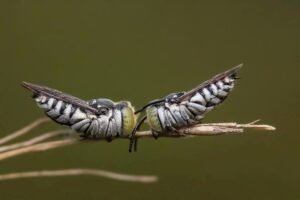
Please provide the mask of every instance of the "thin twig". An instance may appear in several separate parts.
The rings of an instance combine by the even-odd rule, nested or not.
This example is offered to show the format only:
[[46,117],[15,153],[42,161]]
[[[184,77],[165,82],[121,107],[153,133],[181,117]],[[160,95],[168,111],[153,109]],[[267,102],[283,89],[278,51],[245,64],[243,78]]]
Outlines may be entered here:
[[29,146],[13,150],[2,153],[0,153],[0,160],[4,160],[8,158],[23,154],[31,152],[35,152],[48,150],[51,149],[69,145],[76,144],[80,142],[78,139],[65,139],[63,140],[59,140],[55,141],[47,142],[36,144]]
[[63,169],[61,170],[45,170],[41,171],[21,172],[5,174],[0,175],[0,181],[7,180],[17,179],[22,178],[43,177],[64,176],[70,176],[87,175],[98,176],[116,180],[123,181],[136,182],[145,183],[149,183],[156,182],[159,178],[156,176],[134,175],[122,174],[103,170],[89,169]]
[[[65,138],[61,140],[50,141],[41,143],[43,141],[60,136],[70,134],[71,130],[56,130],[58,131],[48,132],[26,141],[0,147],[0,160],[3,160],[20,155],[32,152],[44,151],[55,148],[82,143],[82,140],[75,138]],[[127,181],[148,183],[157,181],[159,179],[155,176],[139,176],[116,173],[102,170],[86,169],[66,169],[62,170],[58,170],[50,171],[46,170],[42,171],[22,172],[6,174],[0,175],[0,181],[5,180],[22,178],[39,177],[64,176],[87,175],[101,176],[104,177],[122,181]],[[178,133],[169,133],[161,135],[161,137],[185,137],[213,135],[232,134],[236,134],[243,133],[244,129],[255,129],[271,131],[275,130],[275,127],[268,125],[263,125],[255,124],[259,121],[258,120],[245,124],[238,124],[234,122],[228,123],[219,123],[199,124],[192,127],[183,128],[178,131]],[[25,127],[1,139],[0,140],[0,145],[12,140],[25,134],[42,124],[50,120],[46,118],[42,118],[37,120]],[[136,137],[152,137],[152,131],[142,131],[136,133]],[[128,136],[121,137],[122,138],[128,139]]]
[[0,153],[3,152],[12,150],[17,149],[23,147],[31,146],[31,145],[42,142],[43,141],[61,136],[66,136],[72,134],[70,133],[75,133],[71,130],[67,130],[63,129],[64,130],[60,130],[49,132],[47,132],[39,136],[38,136],[26,141],[13,144],[4,146],[0,146]]
[[45,123],[50,121],[50,119],[45,117],[43,118],[37,119],[37,120],[28,125],[13,133],[8,135],[8,136],[5,137],[0,139],[0,145],[1,145],[10,141],[27,133],[33,129],[39,126],[44,123]]
[[[245,128],[246,129],[256,129],[258,130],[273,131],[277,129],[273,126],[267,125],[254,124],[258,121],[257,120],[255,121],[250,123],[244,124],[238,124],[234,122],[226,123],[214,123],[198,124],[194,126],[190,127],[183,128],[178,131],[178,133],[168,133],[161,136],[164,137],[181,137],[200,136],[210,136],[219,135],[232,134],[236,134],[243,133]],[[136,135],[138,137],[151,137],[153,132],[149,131],[143,131],[141,132],[137,132]]]
[[[160,136],[163,137],[174,137],[176,138],[181,137],[204,136],[211,136],[229,134],[239,134],[244,132],[244,128],[253,129],[265,130],[269,131],[271,130],[275,130],[275,127],[268,125],[257,125],[252,122],[247,124],[227,123],[198,124],[192,127],[188,127],[186,128],[180,129],[178,133],[169,133]],[[6,150],[10,148],[14,150],[7,151],[3,153],[0,153],[0,161],[5,159],[24,154],[32,152],[43,151],[64,146],[82,143],[82,141],[76,138],[70,138],[48,142],[34,144],[38,141],[42,141],[48,137],[53,136],[57,133],[58,134],[62,134],[68,132],[65,130],[58,130],[56,133],[54,132],[42,135],[32,139],[22,144],[19,143],[16,147],[17,148],[12,148],[12,146],[3,146],[2,151]],[[136,137],[152,137],[152,131],[141,131],[136,133]],[[128,139],[128,136],[124,136],[123,139]]]

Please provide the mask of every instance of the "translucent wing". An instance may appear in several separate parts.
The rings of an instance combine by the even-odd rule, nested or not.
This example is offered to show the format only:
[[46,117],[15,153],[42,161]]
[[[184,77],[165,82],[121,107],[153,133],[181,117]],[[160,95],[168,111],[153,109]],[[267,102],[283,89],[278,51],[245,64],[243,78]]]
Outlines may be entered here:
[[75,105],[83,109],[88,110],[96,114],[98,114],[98,110],[90,106],[89,106],[87,102],[83,100],[73,96],[54,89],[48,88],[50,87],[42,86],[26,82],[24,82],[23,81],[22,86],[29,90],[33,92],[33,94],[42,94],[46,96],[51,97],[64,102]]
[[215,83],[219,81],[220,80],[224,79],[225,77],[229,77],[235,75],[237,71],[239,71],[243,64],[241,64],[237,66],[222,73],[217,75],[210,79],[202,83],[193,89],[176,98],[175,101],[177,102],[181,102],[187,100],[191,97],[195,95],[198,91],[204,88],[213,83]]

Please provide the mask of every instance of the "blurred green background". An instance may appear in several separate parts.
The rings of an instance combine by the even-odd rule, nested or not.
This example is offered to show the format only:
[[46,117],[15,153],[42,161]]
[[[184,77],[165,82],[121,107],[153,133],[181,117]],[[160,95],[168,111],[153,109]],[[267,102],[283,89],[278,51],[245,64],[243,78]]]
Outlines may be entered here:
[[[128,141],[120,140],[111,143],[99,142],[66,147],[45,152],[28,154],[0,162],[0,173],[47,169],[57,169],[77,167],[103,169],[132,174],[152,174],[160,176],[160,182],[152,184],[142,184],[121,182],[89,176],[27,179],[0,182],[0,199],[7,199],[114,199],[300,199],[299,183],[300,179],[299,140],[299,81],[300,2],[295,0],[283,1],[278,0],[259,1],[92,1],[0,1],[0,93],[0,123],[1,137],[44,115],[20,84],[24,80],[53,87],[84,99],[106,97],[115,100],[129,99],[136,107],[140,107],[149,101],[175,91],[188,90],[214,75],[240,63],[244,63],[237,86],[232,94],[223,105],[206,116],[205,122],[249,122],[258,118],[277,127],[277,132],[249,131],[245,134],[232,136],[202,137],[191,139],[150,139],[140,140],[138,153],[128,154]],[[50,123],[34,133],[60,128],[56,123]]]

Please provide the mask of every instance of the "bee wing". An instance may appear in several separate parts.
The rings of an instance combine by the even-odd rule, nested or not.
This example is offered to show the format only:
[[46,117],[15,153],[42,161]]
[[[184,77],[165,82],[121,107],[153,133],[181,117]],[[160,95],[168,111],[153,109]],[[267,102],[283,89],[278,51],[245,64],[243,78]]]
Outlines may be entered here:
[[175,100],[178,102],[181,102],[187,100],[191,97],[195,95],[198,91],[204,88],[213,83],[215,83],[220,80],[224,79],[226,77],[234,75],[238,71],[239,71],[243,64],[241,64],[228,70],[215,76],[212,78],[202,83],[193,89],[176,98]]
[[48,88],[50,87],[42,86],[26,82],[24,82],[23,81],[22,86],[31,91],[35,94],[42,94],[46,96],[51,97],[64,102],[75,105],[86,110],[88,110],[96,114],[98,113],[98,110],[90,106],[89,106],[87,102],[83,100],[73,96],[54,89]]

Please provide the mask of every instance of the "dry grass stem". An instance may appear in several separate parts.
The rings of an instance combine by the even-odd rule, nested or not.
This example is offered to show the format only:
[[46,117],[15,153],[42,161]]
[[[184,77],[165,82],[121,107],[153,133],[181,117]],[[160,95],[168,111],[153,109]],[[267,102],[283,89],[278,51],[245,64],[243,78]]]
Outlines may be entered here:
[[0,153],[0,161],[3,160],[16,156],[23,154],[25,154],[31,152],[45,151],[51,149],[69,145],[76,144],[80,142],[78,139],[66,139],[64,140],[60,140],[47,142],[36,144],[29,146],[17,149],[16,149],[2,153]]
[[[179,130],[179,134],[177,133],[169,133],[165,135],[161,136],[164,137],[180,137],[201,136],[210,136],[219,135],[232,134],[236,134],[243,133],[245,128],[246,129],[254,129],[268,131],[273,131],[277,129],[273,126],[261,124],[254,124],[258,122],[258,120],[257,120],[255,121],[250,123],[244,124],[238,124],[234,122],[226,123],[214,123],[198,124],[194,126],[190,127],[183,128]],[[151,131],[142,131],[136,133],[137,138],[138,137],[151,137],[152,135]]]
[[24,178],[43,177],[65,176],[71,176],[88,175],[102,177],[116,180],[121,181],[136,182],[145,183],[149,183],[156,182],[159,178],[156,176],[134,175],[122,174],[103,170],[91,169],[63,169],[61,170],[46,170],[38,171],[24,172],[20,172],[5,174],[0,175],[0,181]]
[[26,141],[13,144],[4,146],[0,146],[0,153],[3,152],[12,150],[33,145],[34,144],[47,140],[61,136],[65,136],[69,135],[74,132],[71,130],[66,130],[62,129],[64,130],[60,130],[49,132],[47,132],[39,136],[38,136]]
[[[83,141],[77,138],[75,133],[71,130],[67,130],[63,129],[45,133],[26,141],[4,146],[0,146],[0,161],[20,155],[32,152],[44,151],[69,145],[83,143]],[[22,172],[6,174],[0,175],[0,180],[5,180],[23,178],[39,177],[60,176],[91,175],[99,176],[121,181],[127,181],[147,183],[154,182],[159,179],[155,176],[141,176],[122,174],[102,170],[90,169],[65,169],[63,170],[58,170],[50,171],[46,170],[42,171]],[[177,133],[169,133],[160,136],[163,137],[176,137],[174,138],[182,137],[205,136],[209,136],[229,134],[239,134],[244,132],[244,129],[254,129],[268,131],[272,131],[276,129],[275,127],[269,125],[257,124],[258,120],[245,124],[238,124],[234,122],[228,123],[213,123],[199,124],[192,127],[181,128]],[[0,140],[0,145],[8,142],[29,132],[44,123],[50,121],[48,118],[42,118],[35,121],[21,129],[1,139]],[[152,133],[149,129],[148,131],[141,131],[136,133],[136,136],[140,138],[145,137],[152,137]],[[69,137],[52,141],[45,141],[51,139],[67,135],[72,135],[75,137]],[[128,139],[128,136],[124,136],[119,138]]]
[[10,134],[5,137],[0,139],[0,145],[1,145],[10,141],[25,134],[43,124],[50,121],[50,119],[45,117],[44,118],[40,118],[36,120],[30,124],[13,133]]
[[[16,156],[32,152],[44,151],[47,150],[74,144],[82,143],[82,141],[76,138],[67,138],[60,140],[53,141],[40,143],[40,142],[59,136],[65,135],[69,135],[74,132],[65,129],[55,131],[46,133],[26,141],[10,145],[0,147],[0,161]],[[256,129],[269,131],[271,130],[275,130],[275,127],[269,125],[265,125],[255,124],[259,121],[257,120],[251,123],[243,124],[238,124],[234,122],[228,123],[214,123],[200,124],[190,127],[180,129],[178,133],[170,133],[160,136],[163,137],[181,137],[204,136],[209,136],[229,134],[236,134],[243,133],[245,128],[250,129]],[[32,130],[32,126],[36,127],[40,124],[45,122],[43,118],[29,125],[18,131],[23,133],[29,130]],[[143,137],[152,137],[151,131],[141,131],[136,133],[136,136],[140,138]],[[121,138],[126,139],[129,137],[125,136]],[[13,137],[16,138],[16,136]]]

